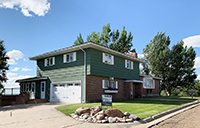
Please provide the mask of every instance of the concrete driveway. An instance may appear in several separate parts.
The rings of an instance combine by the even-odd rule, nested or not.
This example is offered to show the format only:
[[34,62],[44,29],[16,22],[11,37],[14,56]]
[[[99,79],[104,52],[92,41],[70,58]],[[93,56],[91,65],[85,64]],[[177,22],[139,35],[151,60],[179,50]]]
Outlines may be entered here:
[[70,119],[70,117],[66,116],[60,112],[55,109],[54,108],[62,104],[58,103],[46,103],[44,104],[38,104],[36,105],[32,104],[18,105],[10,106],[0,107],[0,128],[43,128],[58,128],[64,126],[69,123],[72,124],[72,125],[78,123],[74,120]]
[[129,123],[121,123],[105,124],[89,123],[79,122],[71,118],[56,110],[55,107],[66,104],[68,103],[46,103],[44,104],[36,104],[38,105],[32,104],[18,105],[10,106],[0,107],[0,128],[69,128],[67,127],[73,128],[77,127],[98,128],[106,127],[106,128],[110,127],[121,128],[133,127],[140,124],[139,122]]

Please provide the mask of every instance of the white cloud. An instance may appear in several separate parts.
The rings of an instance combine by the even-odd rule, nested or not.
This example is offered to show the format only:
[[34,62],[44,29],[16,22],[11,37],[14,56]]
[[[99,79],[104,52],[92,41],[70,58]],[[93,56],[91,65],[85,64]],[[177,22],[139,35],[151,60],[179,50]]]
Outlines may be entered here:
[[28,68],[24,67],[26,68],[22,68],[22,71],[29,71],[33,70]]
[[28,78],[32,76],[26,75],[19,75],[19,77],[17,73],[13,73],[9,72],[8,74],[7,72],[7,77],[8,79],[6,83],[4,83],[4,87],[14,87],[19,86],[19,83],[15,83],[16,80],[21,79]]
[[10,59],[8,60],[8,64],[12,64],[10,65],[18,64],[14,61],[17,60],[18,60],[24,57],[24,55],[21,51],[17,50],[13,50],[11,51],[10,51],[7,53],[7,57],[8,55]]
[[6,61],[8,61],[8,64],[12,65],[17,64],[14,59],[10,59]]
[[17,71],[21,68],[18,67],[13,68],[15,69],[11,69],[11,71]]
[[200,68],[200,57],[198,57],[195,59],[195,63],[194,68]]
[[138,54],[138,58],[144,58],[144,54]]
[[21,11],[24,15],[28,17],[32,17],[33,15],[29,13],[31,12],[34,13],[36,15],[40,16],[44,16],[50,9],[50,2],[47,2],[50,0],[0,0],[0,7],[5,8],[15,9],[16,10],[21,9]]
[[191,36],[187,38],[183,39],[184,43],[184,45],[188,46],[188,47],[192,46],[193,47],[200,47],[200,35],[195,35],[197,36]]
[[26,62],[29,60],[24,58],[23,60]]
[[17,50],[11,50],[13,51],[9,51],[7,54],[10,58],[11,59],[15,59],[16,60],[20,59],[24,57],[24,55],[21,51]]
[[197,80],[198,78],[200,81],[200,74],[198,74],[197,76]]
[[17,73],[12,73],[10,72],[6,74],[7,77],[10,78],[8,77],[13,77],[17,76]]

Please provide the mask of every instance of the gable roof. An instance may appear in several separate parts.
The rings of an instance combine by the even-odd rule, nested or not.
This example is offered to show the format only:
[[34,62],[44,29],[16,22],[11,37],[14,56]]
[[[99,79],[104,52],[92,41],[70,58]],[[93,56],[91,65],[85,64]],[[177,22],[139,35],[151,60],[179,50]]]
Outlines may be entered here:
[[163,79],[159,77],[156,77],[150,74],[148,75],[140,74],[140,76],[146,77],[150,77],[161,80]]
[[29,82],[43,80],[47,80],[47,77],[29,77],[31,78],[19,79],[14,82]]
[[109,53],[113,55],[120,56],[120,57],[135,61],[140,63],[144,63],[146,61],[138,58],[136,58],[134,57],[120,52],[110,49],[100,45],[96,44],[92,42],[88,42],[83,44],[78,45],[65,48],[49,52],[35,56],[31,57],[28,58],[31,60],[36,60],[43,59],[49,57],[58,55],[70,52],[76,51],[81,49],[92,48],[105,52]]

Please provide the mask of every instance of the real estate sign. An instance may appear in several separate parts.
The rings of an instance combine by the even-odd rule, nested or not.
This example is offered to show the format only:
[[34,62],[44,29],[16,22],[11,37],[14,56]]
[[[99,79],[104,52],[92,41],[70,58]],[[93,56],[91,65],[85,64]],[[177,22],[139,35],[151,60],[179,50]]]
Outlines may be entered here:
[[102,95],[102,104],[100,105],[105,106],[112,106],[112,95]]

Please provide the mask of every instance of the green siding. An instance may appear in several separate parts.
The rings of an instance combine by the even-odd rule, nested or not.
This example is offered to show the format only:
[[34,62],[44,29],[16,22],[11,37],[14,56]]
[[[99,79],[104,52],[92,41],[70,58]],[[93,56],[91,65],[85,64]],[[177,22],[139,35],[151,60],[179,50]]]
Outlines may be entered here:
[[117,56],[114,56],[114,65],[111,65],[103,63],[102,58],[102,52],[98,50],[92,49],[90,49],[90,59],[91,73],[92,75],[96,75],[112,77],[120,78],[124,79],[135,80],[139,80],[139,64],[138,62],[134,62],[134,68],[133,70],[125,68],[125,59]]
[[[47,67],[44,67],[44,59],[38,60],[37,61],[37,77],[47,76],[49,78],[46,82],[46,90],[50,95],[50,84],[53,82],[57,82],[72,81],[81,80],[82,85],[81,83],[82,88],[81,90],[82,102],[84,99],[84,70],[84,53],[80,50],[76,52],[76,61],[74,62],[67,63],[63,63],[63,55],[64,54],[55,56],[55,65]],[[134,68],[133,70],[127,69],[125,67],[125,59],[117,56],[114,56],[114,65],[112,65],[106,64],[102,62],[102,52],[98,50],[90,48],[86,49],[83,49],[86,51],[87,59],[87,75],[95,75],[112,77],[125,79],[134,80],[139,80],[139,64],[138,62],[134,62]],[[36,85],[36,93],[37,91],[36,97],[40,99],[40,82],[42,81],[38,81]],[[49,99],[49,97],[46,93],[46,99]]]
[[[50,87],[50,83],[54,82],[58,82],[71,81],[81,80],[82,85],[81,83],[82,88],[84,87],[84,55],[82,51],[76,51],[76,61],[68,63],[63,63],[63,54],[61,55],[55,56],[55,65],[46,67],[44,65],[44,59],[38,60],[37,63],[37,77],[46,76],[50,79],[47,82],[47,88],[45,89],[49,89],[48,91],[50,95]],[[84,100],[84,90],[82,89],[82,100]],[[88,72],[90,72],[89,69],[90,66],[87,66]]]
[[41,93],[40,81],[36,81],[36,88],[35,99],[41,99],[41,94],[40,91]]

